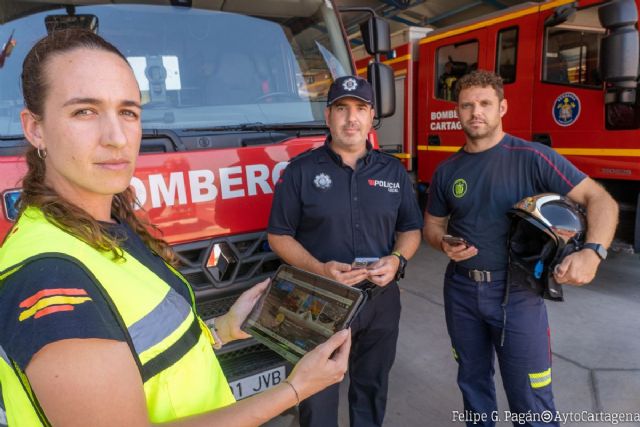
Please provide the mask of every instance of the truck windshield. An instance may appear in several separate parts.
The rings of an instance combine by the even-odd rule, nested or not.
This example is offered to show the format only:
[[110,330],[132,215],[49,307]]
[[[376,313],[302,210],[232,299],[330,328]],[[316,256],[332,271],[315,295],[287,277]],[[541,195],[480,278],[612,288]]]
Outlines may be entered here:
[[0,136],[5,137],[22,135],[19,114],[24,105],[20,89],[20,73],[24,56],[37,40],[46,35],[47,29],[74,26],[90,27],[119,48],[128,59],[140,86],[143,104],[142,126],[147,129],[161,128],[194,130],[240,126],[245,124],[317,126],[324,123],[323,114],[328,88],[333,78],[353,72],[345,40],[333,4],[327,0],[311,0],[296,2],[281,0],[259,0],[261,1],[199,2],[204,8],[141,4],[111,4],[83,6],[76,0],[74,6],[33,2],[3,2],[0,29],[0,46],[4,45],[0,59]]

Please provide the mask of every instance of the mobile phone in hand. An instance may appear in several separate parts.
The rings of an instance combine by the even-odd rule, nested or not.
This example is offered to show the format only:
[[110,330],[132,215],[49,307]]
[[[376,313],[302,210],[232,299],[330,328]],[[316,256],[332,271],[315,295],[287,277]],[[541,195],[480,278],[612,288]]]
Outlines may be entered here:
[[470,246],[468,242],[463,238],[450,235],[444,235],[442,239],[445,242],[450,245],[455,246],[463,245],[466,247]]
[[379,260],[379,258],[371,257],[358,257],[353,261],[352,265],[352,269],[357,269],[368,268]]

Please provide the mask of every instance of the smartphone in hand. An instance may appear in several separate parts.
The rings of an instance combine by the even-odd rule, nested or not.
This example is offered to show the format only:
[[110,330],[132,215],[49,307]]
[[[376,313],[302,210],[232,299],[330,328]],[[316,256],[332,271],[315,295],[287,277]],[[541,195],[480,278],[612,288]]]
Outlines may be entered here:
[[379,260],[379,258],[371,257],[358,257],[353,261],[352,265],[352,269],[356,269],[369,268]]
[[448,244],[454,246],[465,245],[463,246],[468,247],[471,245],[463,238],[450,235],[449,236],[448,234],[443,236],[442,240]]

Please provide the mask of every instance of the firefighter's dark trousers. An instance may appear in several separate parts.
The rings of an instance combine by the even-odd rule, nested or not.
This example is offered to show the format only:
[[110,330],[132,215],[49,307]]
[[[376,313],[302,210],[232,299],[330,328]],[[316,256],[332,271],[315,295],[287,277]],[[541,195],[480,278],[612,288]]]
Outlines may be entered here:
[[[467,417],[468,425],[494,426],[497,419],[506,420],[505,407],[498,413],[494,381],[494,353],[497,353],[502,378],[509,404],[509,416],[514,425],[538,426],[559,425],[556,421],[546,422],[549,415],[555,415],[551,382],[551,358],[548,321],[545,305],[542,298],[528,288],[515,284],[511,285],[506,309],[506,325],[502,304],[504,299],[506,272],[495,274],[490,282],[477,282],[469,278],[467,271],[451,263],[447,269],[444,283],[444,296],[447,327],[451,339],[454,357],[459,365],[457,382],[463,395],[465,412],[482,416]],[[473,424],[468,418],[483,418],[487,420]],[[504,342],[500,344],[504,325]]]
[[[356,427],[382,426],[386,407],[389,372],[395,359],[400,313],[400,301],[397,283],[390,284],[373,299],[369,300],[352,323],[352,344],[349,363],[350,386],[349,391],[349,403],[350,425]],[[300,426],[327,427],[338,426],[339,383],[305,400],[300,405]]]

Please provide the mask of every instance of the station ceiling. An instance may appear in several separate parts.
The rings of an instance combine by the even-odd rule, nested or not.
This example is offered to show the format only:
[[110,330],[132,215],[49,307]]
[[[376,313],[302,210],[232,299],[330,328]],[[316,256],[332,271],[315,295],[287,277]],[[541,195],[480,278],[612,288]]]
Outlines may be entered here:
[[[366,7],[372,9],[380,16],[385,17],[390,24],[392,33],[409,26],[440,28],[459,23],[466,20],[473,19],[526,2],[522,0],[335,0],[339,9],[353,7]],[[342,15],[349,35],[355,37],[359,32],[358,24],[364,21],[369,15],[365,12],[349,12]]]

